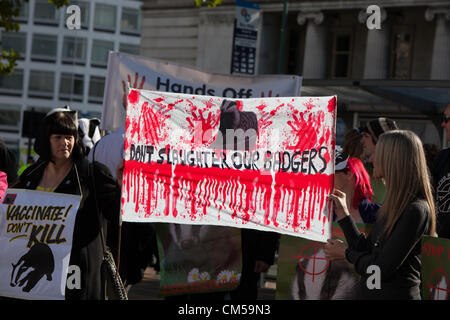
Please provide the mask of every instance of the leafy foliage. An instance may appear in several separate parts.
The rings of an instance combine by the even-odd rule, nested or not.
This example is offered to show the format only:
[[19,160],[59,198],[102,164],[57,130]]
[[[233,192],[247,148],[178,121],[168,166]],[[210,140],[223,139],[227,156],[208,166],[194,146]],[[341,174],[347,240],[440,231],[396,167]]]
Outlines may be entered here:
[[221,4],[223,0],[195,0],[195,3],[197,7],[200,7],[204,5],[207,5],[207,7],[215,7]]
[[[7,32],[18,32],[20,27],[20,23],[15,19],[19,16],[22,5],[29,0],[0,0],[0,29]],[[10,49],[9,51],[1,49],[0,54],[0,75],[7,75],[12,73],[14,69],[17,65],[16,61],[19,55],[14,49]],[[48,0],[48,3],[55,5],[58,8],[68,5],[69,0]],[[1,41],[0,43],[0,48],[2,48]]]

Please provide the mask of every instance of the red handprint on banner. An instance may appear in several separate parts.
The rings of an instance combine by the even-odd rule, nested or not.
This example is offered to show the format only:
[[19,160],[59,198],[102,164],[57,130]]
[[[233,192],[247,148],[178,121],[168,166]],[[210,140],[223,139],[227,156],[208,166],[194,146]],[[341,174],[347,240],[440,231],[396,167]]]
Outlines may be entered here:
[[266,106],[267,105],[263,104],[256,107],[260,112],[261,116],[258,121],[258,130],[263,132],[266,128],[272,124],[272,121],[269,120],[276,115],[280,108],[281,108],[285,105],[283,104],[282,104],[278,106],[274,109],[272,111],[268,112],[265,110]]
[[[142,89],[145,82],[145,76],[143,76],[139,85],[138,87],[137,85],[139,76],[137,72],[135,74],[134,83],[131,83],[131,76],[129,75],[127,75],[128,83],[134,88],[138,89]],[[125,80],[122,80],[123,90],[123,107],[126,111],[128,101],[127,96],[127,89]]]
[[153,107],[148,105],[148,102],[145,102],[142,107],[142,112],[143,130],[144,136],[147,140],[147,141],[153,145],[155,145],[166,138],[168,132],[165,130],[165,126],[166,119],[170,118],[170,115],[167,113],[174,107],[160,103],[162,101],[154,101],[158,103],[159,109],[155,111]]
[[[209,144],[213,142],[213,138],[212,129],[218,125],[220,117],[220,110],[214,111],[207,107],[203,109],[201,109],[192,104],[191,105],[191,116],[186,118],[186,119],[189,124],[189,132],[192,136],[191,144],[192,142],[194,146],[199,146],[205,144]],[[208,134],[204,134],[208,132]]]
[[320,127],[320,123],[324,121],[322,114],[319,114],[317,117],[312,114],[309,114],[309,119],[304,121],[303,117],[303,113],[300,113],[298,117],[296,112],[292,114],[293,121],[287,121],[287,124],[291,127],[297,141],[294,146],[287,146],[288,149],[295,150],[304,150],[313,148],[317,144],[318,132]]

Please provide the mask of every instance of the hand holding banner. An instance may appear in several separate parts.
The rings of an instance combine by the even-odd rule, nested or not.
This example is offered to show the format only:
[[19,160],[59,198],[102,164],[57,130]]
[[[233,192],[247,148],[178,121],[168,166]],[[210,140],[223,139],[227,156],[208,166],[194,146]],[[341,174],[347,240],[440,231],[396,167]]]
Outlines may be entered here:
[[122,212],[124,221],[163,222],[218,225],[278,232],[324,242],[328,239],[331,208],[326,201],[332,189],[334,165],[336,97],[310,98],[306,97],[237,99],[156,92],[131,89],[128,99],[125,145],[125,159],[122,194]]

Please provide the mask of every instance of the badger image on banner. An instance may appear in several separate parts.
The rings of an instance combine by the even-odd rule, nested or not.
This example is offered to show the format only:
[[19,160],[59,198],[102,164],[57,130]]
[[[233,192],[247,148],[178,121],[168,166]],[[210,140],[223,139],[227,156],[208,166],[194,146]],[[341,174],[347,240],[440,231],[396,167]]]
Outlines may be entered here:
[[240,230],[236,228],[201,225],[185,225],[170,223],[172,224],[154,224],[157,233],[160,264],[160,296],[170,296],[182,294],[227,291],[235,289],[239,284],[242,269],[241,252],[241,235]]
[[191,66],[184,66],[168,61],[163,61],[146,57],[114,52],[109,52],[108,71],[105,86],[101,124],[102,129],[113,130],[125,127],[127,99],[127,82],[132,87],[140,89],[179,93],[228,97],[233,98],[245,98],[289,96],[300,96],[302,77],[294,75],[262,75],[255,77],[215,74],[202,71]]
[[319,97],[261,98],[232,100],[219,97],[187,95],[132,89],[128,95],[122,199],[122,213],[124,221],[139,222],[158,222],[226,226],[276,232],[323,242],[330,236],[330,207],[327,200],[333,185],[334,162],[336,97]]
[[429,236],[424,236],[422,239],[422,254],[421,258],[422,266],[421,272],[422,282],[422,295],[424,300],[450,300],[450,239],[433,237]]
[[72,244],[73,230],[77,211],[82,197],[73,195],[18,189],[8,189],[0,205],[0,258],[0,296],[4,296],[22,299],[35,299],[58,300],[64,299],[69,261]]
[[[359,298],[355,295],[360,276],[355,271],[353,265],[344,260],[329,261],[326,257],[324,252],[325,244],[319,242],[288,236],[282,236],[280,240],[278,263],[276,291],[276,300],[351,300]],[[333,223],[332,237],[346,242],[344,234],[338,223]],[[360,223],[356,225],[361,231],[367,234],[372,226]]]

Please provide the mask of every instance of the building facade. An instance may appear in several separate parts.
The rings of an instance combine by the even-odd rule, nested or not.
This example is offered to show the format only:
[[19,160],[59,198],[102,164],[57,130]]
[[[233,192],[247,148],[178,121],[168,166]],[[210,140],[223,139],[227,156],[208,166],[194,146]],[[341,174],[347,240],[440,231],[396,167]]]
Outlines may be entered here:
[[[394,118],[401,128],[413,130],[426,142],[443,146],[445,133],[440,126],[440,114],[450,100],[450,3],[445,0],[404,0],[400,1],[338,0],[312,0],[306,1],[260,0],[260,23],[256,62],[256,74],[295,74],[303,76],[302,96],[338,95],[338,131],[341,137],[345,129],[362,125],[373,117],[386,116]],[[225,0],[216,8],[196,8],[194,1],[188,0],[145,0],[142,8],[143,28],[141,55],[194,66],[206,71],[216,73],[230,73],[231,64],[235,13],[235,0]],[[380,29],[370,29],[367,24],[372,12],[367,13],[367,8],[375,4],[380,10]],[[287,12],[285,28],[283,29],[283,12]],[[285,45],[281,51],[283,38]]]
[[101,117],[105,78],[109,51],[113,50],[135,54],[139,54],[141,35],[141,1],[110,0],[71,1],[69,5],[77,5],[80,10],[81,29],[69,29],[66,22],[73,12],[64,7],[57,9],[46,0],[31,0],[27,3],[23,3],[18,21],[21,25],[19,32],[9,32],[1,31],[1,49],[14,48],[20,55],[17,66],[11,76],[0,77],[0,137],[7,142],[8,147],[20,154],[21,163],[26,161],[29,139],[23,136],[25,132],[36,129],[36,123],[25,122],[25,115],[31,112],[43,114],[53,108],[68,105],[79,112],[79,117]]

